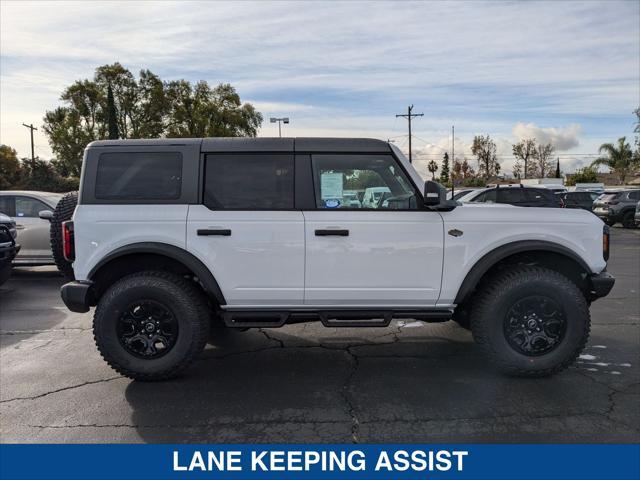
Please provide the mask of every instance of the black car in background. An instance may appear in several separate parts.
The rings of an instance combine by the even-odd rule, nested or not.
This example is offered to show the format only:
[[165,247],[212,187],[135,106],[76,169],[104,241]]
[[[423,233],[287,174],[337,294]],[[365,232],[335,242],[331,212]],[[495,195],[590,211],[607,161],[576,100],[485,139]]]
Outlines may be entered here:
[[20,246],[16,244],[15,239],[17,234],[15,222],[9,217],[1,213],[0,214],[0,285],[2,285],[9,277],[11,273],[13,260],[20,249]]
[[536,207],[559,208],[563,207],[563,200],[550,189],[520,186],[514,186],[502,187],[498,186],[484,190],[472,199],[468,201],[472,203],[499,203],[525,207]]
[[637,203],[640,201],[640,189],[629,190],[607,191],[598,198],[593,204],[593,212],[604,221],[607,225],[611,226],[619,222],[626,228],[635,228],[635,223],[634,216]]
[[563,202],[565,208],[579,208],[592,212],[593,203],[600,195],[599,193],[587,191],[573,191],[571,192],[562,192],[557,194]]

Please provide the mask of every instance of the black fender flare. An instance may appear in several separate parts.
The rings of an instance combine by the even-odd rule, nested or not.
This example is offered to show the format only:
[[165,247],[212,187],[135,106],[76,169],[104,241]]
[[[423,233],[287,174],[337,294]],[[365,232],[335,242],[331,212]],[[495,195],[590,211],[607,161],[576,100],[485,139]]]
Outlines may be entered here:
[[467,300],[485,273],[497,263],[502,260],[517,253],[523,253],[529,251],[546,251],[560,254],[565,256],[576,262],[586,273],[591,273],[591,270],[585,261],[578,255],[570,249],[562,245],[553,242],[538,240],[525,240],[508,243],[498,247],[484,255],[471,269],[467,274],[460,287],[454,301],[455,304],[462,304]]
[[158,242],[141,242],[123,246],[114,250],[100,260],[91,270],[88,275],[88,279],[92,280],[98,271],[110,262],[125,255],[145,253],[165,256],[174,260],[182,264],[192,272],[198,279],[204,288],[205,292],[215,298],[219,305],[226,305],[226,301],[217,281],[211,272],[204,263],[192,254],[182,248],[169,244]]

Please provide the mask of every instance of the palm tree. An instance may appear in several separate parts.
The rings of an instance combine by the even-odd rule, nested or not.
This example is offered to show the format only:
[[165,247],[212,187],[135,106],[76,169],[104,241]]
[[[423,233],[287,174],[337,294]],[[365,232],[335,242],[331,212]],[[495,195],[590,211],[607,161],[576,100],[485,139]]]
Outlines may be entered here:
[[437,163],[433,160],[431,160],[428,165],[428,171],[432,173],[432,180],[435,180],[435,173],[438,169],[438,167]]
[[595,167],[603,165],[608,167],[610,170],[618,175],[622,184],[625,184],[626,177],[638,167],[639,161],[634,156],[631,147],[626,141],[626,137],[622,137],[618,139],[617,146],[611,143],[602,144],[599,149],[599,153],[605,153],[605,155],[598,158],[592,162],[591,166]]

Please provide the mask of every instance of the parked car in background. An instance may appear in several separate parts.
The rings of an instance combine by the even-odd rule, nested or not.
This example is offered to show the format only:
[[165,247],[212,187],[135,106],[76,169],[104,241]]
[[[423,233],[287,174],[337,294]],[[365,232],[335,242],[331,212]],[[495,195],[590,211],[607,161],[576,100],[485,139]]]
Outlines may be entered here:
[[388,193],[390,192],[389,188],[385,187],[369,187],[371,188],[366,188],[364,194],[362,202],[362,208],[370,208],[374,209],[378,207],[379,202],[384,193]]
[[20,249],[20,245],[17,245],[15,240],[17,236],[17,232],[15,223],[9,216],[0,213],[0,286],[10,277],[12,268],[12,263],[16,255]]
[[640,225],[640,202],[638,202],[638,203],[636,206],[634,217],[636,227],[639,227]]
[[453,191],[453,196],[451,190],[449,190],[447,194],[447,198],[451,200],[458,200],[464,196],[465,196],[479,189],[477,188],[461,188],[463,189],[458,189]]
[[48,265],[54,263],[50,242],[50,220],[57,204],[63,195],[57,193],[30,191],[0,191],[0,211],[11,217],[16,224],[16,228],[19,233],[22,248],[14,261],[14,265],[34,266],[39,265]]
[[595,200],[593,204],[593,212],[604,221],[607,225],[611,226],[619,222],[626,228],[635,228],[635,222],[634,217],[637,203],[640,201],[640,189],[629,190],[607,191]]
[[580,208],[592,212],[593,202],[601,195],[595,192],[583,191],[574,191],[572,192],[556,193],[564,203],[565,208]]
[[515,185],[513,186],[499,186],[478,190],[466,195],[458,200],[464,203],[494,203],[507,204],[524,207],[542,207],[559,208],[563,206],[562,200],[549,188],[528,187]]

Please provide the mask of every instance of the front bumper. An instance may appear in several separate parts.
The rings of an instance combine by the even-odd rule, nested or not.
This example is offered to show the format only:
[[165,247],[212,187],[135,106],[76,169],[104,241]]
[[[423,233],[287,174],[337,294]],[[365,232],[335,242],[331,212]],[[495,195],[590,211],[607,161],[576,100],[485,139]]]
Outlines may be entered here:
[[590,287],[591,300],[594,300],[598,298],[601,298],[609,294],[613,287],[615,283],[615,278],[609,272],[603,271],[598,274],[592,274],[590,277]]
[[61,287],[61,296],[63,301],[69,310],[80,313],[88,312],[93,300],[93,283],[88,281],[74,281],[66,284]]

